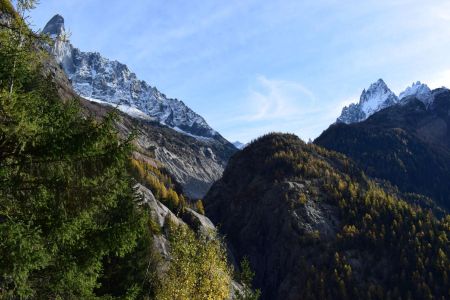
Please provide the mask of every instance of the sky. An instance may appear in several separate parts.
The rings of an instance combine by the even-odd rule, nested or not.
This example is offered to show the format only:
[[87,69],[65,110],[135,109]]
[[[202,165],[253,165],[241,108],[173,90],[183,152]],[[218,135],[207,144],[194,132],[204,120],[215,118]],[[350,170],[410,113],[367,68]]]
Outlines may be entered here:
[[59,13],[65,18],[65,26],[71,33],[70,39],[73,45],[83,51],[96,51],[106,57],[126,64],[138,76],[171,98],[178,98],[206,119],[208,123],[230,141],[238,140],[245,143],[267,132],[288,132],[296,134],[305,140],[313,139],[335,121],[344,105],[358,101],[362,90],[381,77],[396,94],[417,80],[426,83],[432,88],[450,85],[450,1],[426,0],[357,0],[287,0],[283,1],[243,0],[211,1],[197,0],[136,0],[132,1],[114,0],[41,0],[37,8],[30,13],[33,27],[42,29],[53,15]]

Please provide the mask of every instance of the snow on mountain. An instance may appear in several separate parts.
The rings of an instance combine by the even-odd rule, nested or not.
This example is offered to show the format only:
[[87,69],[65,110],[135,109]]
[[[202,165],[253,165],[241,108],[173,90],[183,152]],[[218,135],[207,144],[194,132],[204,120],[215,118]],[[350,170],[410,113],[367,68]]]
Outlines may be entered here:
[[370,85],[370,87],[362,92],[359,103],[354,103],[343,108],[341,115],[337,120],[338,123],[344,123],[349,124],[363,121],[373,114],[383,109],[398,103],[402,104],[411,99],[417,99],[423,102],[427,107],[432,103],[434,98],[433,93],[427,85],[418,81],[411,86],[406,88],[406,90],[400,93],[399,98],[390,90],[382,79],[379,79],[378,81]]
[[390,90],[382,79],[379,79],[378,81],[372,84],[367,91],[365,90],[361,93],[360,102],[361,110],[368,116],[382,109],[392,105],[398,102],[398,97]]
[[51,50],[56,59],[60,63],[72,84],[76,93],[83,97],[92,101],[110,103],[133,117],[144,118],[149,117],[167,126],[194,136],[205,137],[214,137],[219,134],[210,127],[202,117],[193,111],[181,101],[169,98],[154,87],[139,79],[128,68],[125,64],[102,57],[99,53],[84,52],[74,47],[68,40],[64,25],[64,17],[56,15],[44,27],[43,32],[53,38],[55,42]]
[[413,83],[411,87],[407,87],[406,90],[401,93],[400,92],[399,98],[403,101],[409,98],[410,97],[414,97],[421,101],[428,106],[433,100],[433,97],[431,89],[425,84],[423,84],[419,81],[415,82],[417,83]]
[[236,148],[241,150],[247,145],[239,141],[234,141],[236,142],[232,143]]
[[89,97],[85,97],[85,99],[90,101],[93,102],[100,103],[100,104],[112,106],[125,113],[133,117],[134,118],[152,121],[156,120],[154,119],[145,113],[135,107],[129,106],[130,105],[116,104],[97,99]]
[[358,104],[351,104],[343,109],[341,116],[337,120],[337,122],[350,123],[359,122],[364,120],[374,113],[382,109],[392,105],[399,102],[398,97],[390,90],[382,79],[381,79],[370,85],[370,86],[367,90],[363,90]]

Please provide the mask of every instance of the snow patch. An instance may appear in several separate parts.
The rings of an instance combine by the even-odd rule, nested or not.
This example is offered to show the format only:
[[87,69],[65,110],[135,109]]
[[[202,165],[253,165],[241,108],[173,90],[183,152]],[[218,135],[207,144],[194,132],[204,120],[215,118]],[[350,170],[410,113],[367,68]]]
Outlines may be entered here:
[[181,129],[178,127],[172,127],[168,126],[176,131],[185,135],[187,135],[199,140],[206,141],[212,141],[213,139],[214,138],[201,136],[195,135],[194,135]]
[[84,97],[86,100],[97,103],[114,107],[119,110],[135,118],[147,120],[151,121],[155,121],[152,118],[140,110],[134,107],[128,106],[129,105],[117,104],[108,102],[90,97]]

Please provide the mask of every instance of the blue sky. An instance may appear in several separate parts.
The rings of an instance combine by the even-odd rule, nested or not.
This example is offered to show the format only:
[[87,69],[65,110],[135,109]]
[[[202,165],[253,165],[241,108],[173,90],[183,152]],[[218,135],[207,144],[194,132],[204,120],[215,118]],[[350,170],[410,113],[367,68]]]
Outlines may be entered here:
[[66,28],[70,30],[72,44],[84,51],[98,51],[106,57],[123,62],[140,77],[170,97],[180,99],[205,118],[211,126],[231,141],[238,140],[246,142],[268,131],[292,132],[304,139],[315,138],[335,120],[344,105],[358,100],[361,90],[381,77],[397,94],[414,81],[420,80],[431,87],[450,86],[450,1],[397,0],[385,1],[321,0],[309,1],[290,0],[282,1],[243,0],[214,1],[194,0],[151,1],[95,0],[44,0],[31,14],[33,24],[40,29],[56,12],[64,16]]

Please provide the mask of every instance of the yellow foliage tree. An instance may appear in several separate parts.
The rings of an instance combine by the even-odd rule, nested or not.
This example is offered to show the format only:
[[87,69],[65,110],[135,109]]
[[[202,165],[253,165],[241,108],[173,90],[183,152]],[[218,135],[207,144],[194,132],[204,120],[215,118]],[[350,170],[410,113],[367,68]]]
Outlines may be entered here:
[[229,298],[231,279],[231,270],[227,262],[226,254],[222,242],[215,235],[209,236],[201,235],[197,237],[190,229],[182,225],[174,228],[170,232],[171,254],[172,259],[169,267],[166,273],[162,276],[159,287],[156,292],[155,299],[168,300],[220,300]]

